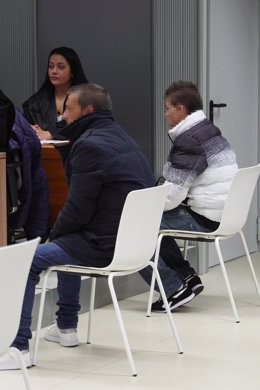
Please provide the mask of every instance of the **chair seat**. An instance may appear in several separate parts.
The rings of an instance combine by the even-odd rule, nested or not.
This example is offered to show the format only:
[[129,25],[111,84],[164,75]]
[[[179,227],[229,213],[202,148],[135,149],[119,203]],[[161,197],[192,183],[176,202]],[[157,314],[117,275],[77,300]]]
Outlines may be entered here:
[[147,266],[149,265],[149,260],[145,265],[126,270],[127,269],[117,269],[119,268],[114,269],[109,266],[104,268],[90,267],[82,265],[64,265],[49,267],[49,270],[54,271],[59,271],[71,273],[76,274],[91,276],[102,276],[106,277],[110,275],[111,273],[123,276],[124,275],[128,275],[132,273],[135,273]]
[[[176,230],[172,230],[168,229],[170,230],[160,230],[160,234],[164,235],[165,236],[171,236],[175,237],[179,239],[185,239],[197,241],[214,241],[216,237],[220,235],[215,235],[215,232],[200,232],[190,231]],[[223,237],[225,237],[224,234]]]

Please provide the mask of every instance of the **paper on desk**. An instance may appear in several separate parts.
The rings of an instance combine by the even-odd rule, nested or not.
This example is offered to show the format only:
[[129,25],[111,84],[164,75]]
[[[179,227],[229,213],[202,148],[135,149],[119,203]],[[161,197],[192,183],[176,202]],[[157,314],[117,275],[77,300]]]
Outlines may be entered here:
[[59,146],[68,144],[71,142],[68,140],[57,140],[51,139],[53,140],[42,140],[40,141],[42,145],[46,145],[47,144],[51,145],[55,145]]

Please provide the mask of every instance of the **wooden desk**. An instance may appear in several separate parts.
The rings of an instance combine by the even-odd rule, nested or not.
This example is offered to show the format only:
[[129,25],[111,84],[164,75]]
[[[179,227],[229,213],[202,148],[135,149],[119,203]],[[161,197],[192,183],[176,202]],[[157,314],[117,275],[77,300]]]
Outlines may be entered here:
[[57,217],[59,212],[64,205],[67,194],[67,186],[64,171],[62,160],[59,152],[54,146],[50,145],[42,145],[42,165],[47,175],[48,180],[49,198],[49,205],[50,209],[49,218],[49,226],[52,227]]
[[0,246],[3,246],[7,245],[7,215],[6,196],[6,153],[4,152],[0,152]]

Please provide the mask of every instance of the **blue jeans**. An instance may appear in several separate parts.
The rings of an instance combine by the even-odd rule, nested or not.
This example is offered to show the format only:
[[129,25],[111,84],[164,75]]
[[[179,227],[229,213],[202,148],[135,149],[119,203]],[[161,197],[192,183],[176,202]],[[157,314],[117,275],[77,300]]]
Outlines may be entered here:
[[[27,282],[23,304],[19,329],[16,337],[12,345],[21,350],[29,349],[29,340],[32,336],[30,328],[31,324],[31,318],[36,286],[39,281],[39,276],[41,272],[51,266],[67,264],[73,264],[78,265],[77,261],[60,247],[51,241],[50,243],[42,244],[37,247],[33,260]],[[77,315],[80,309],[79,300],[81,277],[77,275],[68,275],[64,273],[59,273],[58,278],[58,287],[59,301],[56,303],[60,306],[57,312],[57,323],[59,328],[64,329],[77,327],[78,316]]]
[[[169,297],[182,286],[183,282],[190,276],[196,273],[194,269],[190,265],[188,261],[184,259],[179,247],[173,237],[168,236],[163,238],[161,242],[160,255],[158,261],[158,268],[164,288],[166,296]],[[206,232],[210,230],[200,225],[186,209],[184,206],[178,206],[177,208],[164,212],[162,217],[160,229],[164,229],[199,231]],[[147,267],[139,272],[149,285],[151,283],[152,271],[151,267]],[[155,289],[159,292],[157,284],[155,285]]]

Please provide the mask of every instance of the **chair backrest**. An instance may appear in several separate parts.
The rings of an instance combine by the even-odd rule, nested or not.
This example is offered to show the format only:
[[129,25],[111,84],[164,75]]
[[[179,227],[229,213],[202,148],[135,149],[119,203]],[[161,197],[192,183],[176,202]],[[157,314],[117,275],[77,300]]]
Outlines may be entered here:
[[258,165],[246,168],[242,168],[237,171],[232,181],[225,204],[219,228],[214,232],[216,234],[227,235],[236,233],[242,229],[247,219],[248,214],[255,187],[260,173],[260,163]]
[[153,256],[155,249],[164,207],[169,190],[169,184],[161,186],[138,190],[135,190],[129,193],[126,199],[122,213],[119,226],[113,260],[107,269],[115,270],[134,269],[148,262]]
[[0,248],[0,310],[1,314],[0,327],[0,355],[5,352],[13,341],[17,333],[19,325],[22,306],[25,289],[28,276],[33,257],[37,246],[39,242],[39,238],[37,238],[32,240]]

